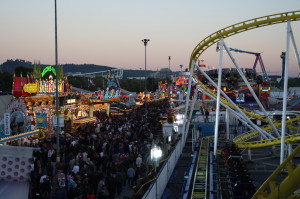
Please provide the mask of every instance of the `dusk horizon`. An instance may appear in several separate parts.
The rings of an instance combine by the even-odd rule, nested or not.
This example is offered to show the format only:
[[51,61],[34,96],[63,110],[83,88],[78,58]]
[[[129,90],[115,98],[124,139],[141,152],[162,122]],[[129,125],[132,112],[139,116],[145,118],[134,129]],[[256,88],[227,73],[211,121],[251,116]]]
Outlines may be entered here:
[[[58,18],[58,64],[72,63],[77,64],[93,64],[119,68],[136,70],[144,67],[145,54],[142,39],[150,39],[147,49],[147,69],[156,71],[162,68],[168,68],[169,64],[168,56],[171,56],[170,67],[172,71],[180,71],[180,64],[184,68],[188,68],[191,53],[202,39],[220,29],[250,19],[278,13],[291,11],[300,6],[300,2],[296,0],[285,2],[277,0],[271,3],[258,1],[246,2],[238,2],[232,1],[226,2],[218,1],[218,6],[212,3],[195,1],[189,4],[178,1],[152,2],[147,3],[136,1],[130,3],[120,2],[116,3],[104,2],[83,3],[77,0],[73,1],[57,1]],[[1,25],[3,30],[0,40],[2,47],[0,51],[1,56],[0,63],[4,62],[8,59],[22,59],[33,62],[37,60],[50,65],[55,65],[54,34],[54,1],[42,2],[32,0],[28,2],[3,0],[0,4]],[[282,62],[280,56],[281,52],[286,50],[286,24],[282,23],[248,31],[225,39],[226,45],[242,50],[254,52],[260,52],[267,72],[281,74]],[[212,45],[200,57],[206,65],[217,68],[219,60],[219,55],[216,51],[216,45]],[[253,55],[237,53],[233,54],[241,68],[252,68],[255,59]],[[289,76],[298,76],[299,71],[291,45],[290,53]],[[291,22],[297,46],[299,47],[299,34],[300,30],[299,21]],[[226,55],[223,62],[223,67],[234,68],[233,64]],[[257,71],[261,71],[260,66],[257,66]]]

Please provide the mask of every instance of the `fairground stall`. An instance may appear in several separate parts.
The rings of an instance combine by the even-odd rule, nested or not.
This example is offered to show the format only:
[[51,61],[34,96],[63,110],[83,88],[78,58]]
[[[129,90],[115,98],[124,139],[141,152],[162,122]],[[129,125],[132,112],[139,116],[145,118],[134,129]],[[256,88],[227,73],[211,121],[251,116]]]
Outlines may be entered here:
[[[55,97],[56,85],[56,78],[59,78],[58,83],[58,87],[61,118],[60,121],[61,128],[64,124],[63,120],[64,104],[67,99],[68,93],[71,93],[71,87],[68,82],[67,77],[63,76],[62,68],[60,65],[58,73],[52,66],[47,66],[41,72],[41,67],[35,64],[33,73],[29,73],[24,77],[21,72],[19,77],[14,74],[12,95],[13,93],[13,98],[7,106],[6,112],[4,114],[3,126],[1,124],[1,138],[0,142],[1,144],[13,141],[17,142],[26,142],[26,138],[33,135],[36,139],[31,139],[31,141],[51,134],[53,125],[52,118],[56,115],[55,111],[56,103]],[[20,138],[24,138],[21,141]]]

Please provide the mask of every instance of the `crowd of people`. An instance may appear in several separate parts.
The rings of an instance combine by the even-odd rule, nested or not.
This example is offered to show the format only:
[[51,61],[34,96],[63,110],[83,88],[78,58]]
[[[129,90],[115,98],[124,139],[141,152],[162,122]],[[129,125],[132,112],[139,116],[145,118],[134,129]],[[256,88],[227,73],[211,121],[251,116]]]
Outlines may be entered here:
[[[34,152],[34,157],[32,161],[31,184],[30,198],[34,199],[41,198],[45,199],[51,197],[49,193],[56,193],[55,198],[67,198],[71,199],[76,198],[88,199],[111,198],[120,198],[121,194],[125,199],[131,196],[124,196],[124,189],[130,189],[137,183],[139,178],[144,177],[148,173],[151,162],[149,153],[155,138],[158,145],[162,144],[159,138],[162,131],[162,126],[160,123],[160,118],[168,112],[169,104],[167,100],[160,101],[148,103],[147,114],[144,106],[134,108],[130,111],[126,111],[123,115],[111,116],[107,116],[105,112],[93,112],[97,119],[95,122],[83,125],[74,132],[62,132],[59,138],[60,142],[60,162],[56,163],[57,152],[56,139],[55,135],[40,140],[38,145],[39,149]],[[55,183],[56,187],[52,187]]]

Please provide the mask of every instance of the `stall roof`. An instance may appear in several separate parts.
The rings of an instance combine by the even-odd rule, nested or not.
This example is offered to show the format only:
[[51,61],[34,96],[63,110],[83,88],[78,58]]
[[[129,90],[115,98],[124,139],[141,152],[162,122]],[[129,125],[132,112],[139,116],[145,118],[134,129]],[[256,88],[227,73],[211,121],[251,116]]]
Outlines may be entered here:
[[18,134],[13,136],[9,136],[7,137],[1,138],[0,143],[1,144],[11,141],[12,141],[23,138],[30,136],[35,135],[39,133],[39,130],[34,130],[32,131],[31,131],[23,133]]

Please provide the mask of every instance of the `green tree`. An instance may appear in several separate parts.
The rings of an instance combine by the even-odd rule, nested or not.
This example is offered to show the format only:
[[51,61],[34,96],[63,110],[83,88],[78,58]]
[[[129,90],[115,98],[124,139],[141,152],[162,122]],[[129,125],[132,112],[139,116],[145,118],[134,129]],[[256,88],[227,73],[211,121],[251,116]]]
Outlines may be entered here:
[[37,79],[37,66],[36,61],[34,61],[33,72],[34,78]]
[[34,78],[39,79],[41,78],[41,74],[42,70],[41,72],[41,67],[40,60],[37,65],[36,63],[36,77]]
[[2,91],[4,93],[11,93],[12,91],[13,79],[13,75],[7,72],[1,72],[0,75],[0,91]]
[[59,79],[63,79],[64,77],[63,69],[63,65],[58,65],[57,78]]

